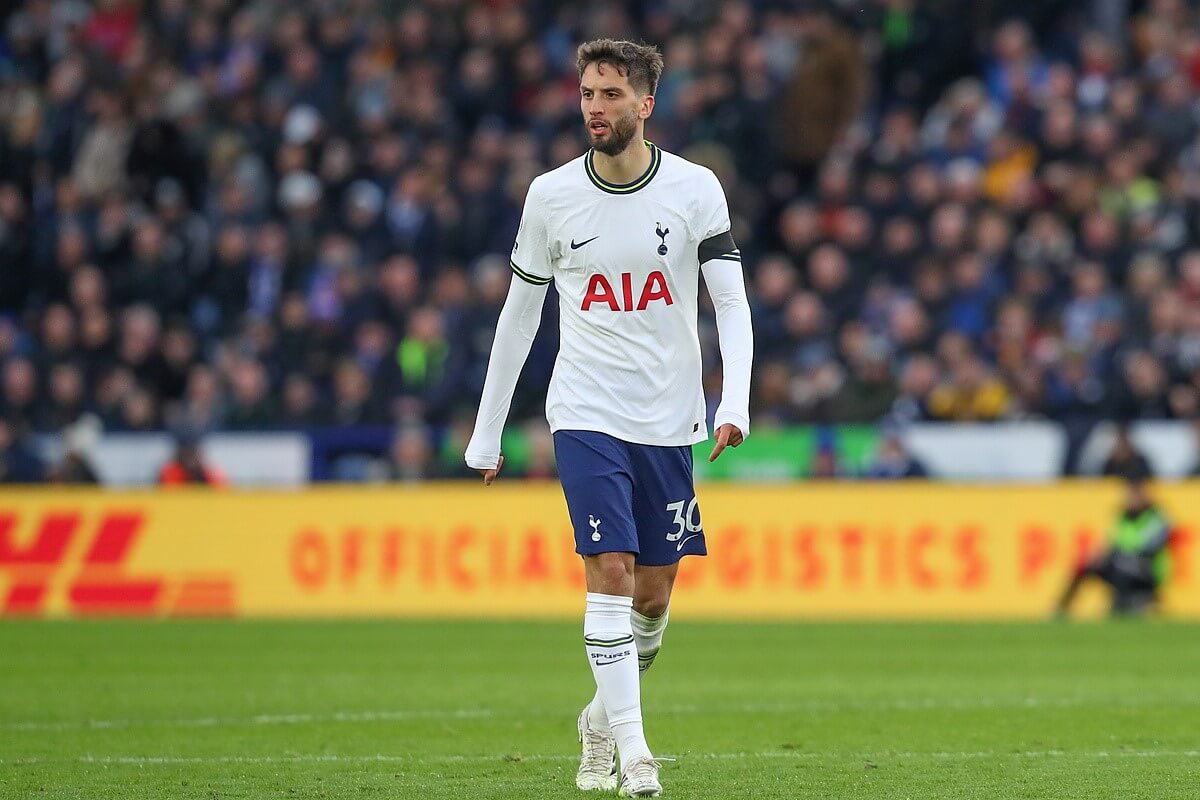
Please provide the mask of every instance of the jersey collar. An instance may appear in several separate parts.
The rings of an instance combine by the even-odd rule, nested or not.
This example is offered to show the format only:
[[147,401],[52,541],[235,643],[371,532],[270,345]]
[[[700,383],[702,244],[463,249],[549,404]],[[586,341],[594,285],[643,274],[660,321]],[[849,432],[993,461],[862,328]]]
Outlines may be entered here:
[[589,149],[585,157],[584,163],[586,174],[595,186],[605,192],[615,194],[629,194],[648,185],[658,171],[661,161],[661,150],[654,144],[647,140],[643,140],[651,153],[651,160],[650,164],[644,173],[632,182],[621,184],[616,184],[603,180],[594,167],[593,160],[594,150]]

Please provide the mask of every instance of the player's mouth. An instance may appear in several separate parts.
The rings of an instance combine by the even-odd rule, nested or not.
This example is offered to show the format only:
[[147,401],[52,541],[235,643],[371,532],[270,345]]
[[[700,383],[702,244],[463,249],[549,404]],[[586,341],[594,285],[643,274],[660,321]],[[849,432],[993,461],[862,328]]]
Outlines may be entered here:
[[594,119],[588,126],[591,133],[599,135],[607,131],[609,126],[605,123]]

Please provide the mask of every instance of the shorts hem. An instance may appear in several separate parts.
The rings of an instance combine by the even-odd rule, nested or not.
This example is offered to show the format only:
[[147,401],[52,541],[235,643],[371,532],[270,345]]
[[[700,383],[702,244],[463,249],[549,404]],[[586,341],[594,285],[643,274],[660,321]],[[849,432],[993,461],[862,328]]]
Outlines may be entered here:
[[705,557],[709,554],[706,551],[702,552],[691,552],[672,554],[673,559],[664,561],[635,559],[635,564],[642,566],[667,566],[679,563],[684,557],[694,556]]
[[582,549],[577,546],[574,551],[579,555],[584,556],[591,556],[609,553],[629,553],[635,556],[639,555],[640,551],[636,549],[632,549],[627,546],[622,546],[618,545],[610,548],[601,546],[597,546],[593,548]]

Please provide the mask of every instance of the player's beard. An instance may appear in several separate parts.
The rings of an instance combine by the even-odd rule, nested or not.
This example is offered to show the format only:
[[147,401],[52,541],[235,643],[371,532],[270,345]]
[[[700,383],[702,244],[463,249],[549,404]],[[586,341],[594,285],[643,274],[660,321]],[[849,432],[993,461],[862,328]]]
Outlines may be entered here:
[[598,142],[593,138],[593,148],[598,151],[610,157],[618,155],[626,149],[637,132],[637,110],[635,109],[628,114],[618,118],[609,125],[608,136]]

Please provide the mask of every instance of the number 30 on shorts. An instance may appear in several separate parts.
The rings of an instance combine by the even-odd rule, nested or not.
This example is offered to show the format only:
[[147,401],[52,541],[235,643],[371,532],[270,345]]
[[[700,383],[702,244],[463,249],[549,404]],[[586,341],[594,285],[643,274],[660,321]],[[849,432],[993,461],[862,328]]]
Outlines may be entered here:
[[690,500],[682,500],[666,504],[666,510],[674,512],[673,522],[677,527],[675,531],[667,534],[666,539],[671,542],[679,541],[686,530],[689,533],[698,533],[703,529],[698,515],[697,498],[693,496]]

